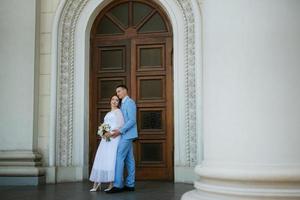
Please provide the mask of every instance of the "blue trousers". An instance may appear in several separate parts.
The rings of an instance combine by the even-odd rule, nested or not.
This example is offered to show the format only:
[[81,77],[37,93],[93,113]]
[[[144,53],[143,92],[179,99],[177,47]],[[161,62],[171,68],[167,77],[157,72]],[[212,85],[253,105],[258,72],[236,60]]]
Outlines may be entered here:
[[125,185],[129,187],[134,187],[135,185],[135,162],[133,152],[133,141],[131,140],[123,139],[121,136],[118,147],[116,160],[115,175],[114,186],[119,188],[123,188],[124,187],[123,178],[124,169],[124,165],[126,165],[127,170],[128,174],[125,181]]

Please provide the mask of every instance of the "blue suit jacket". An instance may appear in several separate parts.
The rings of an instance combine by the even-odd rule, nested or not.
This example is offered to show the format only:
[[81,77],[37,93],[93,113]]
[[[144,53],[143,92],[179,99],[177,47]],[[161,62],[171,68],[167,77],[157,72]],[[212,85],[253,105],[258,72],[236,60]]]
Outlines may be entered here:
[[122,128],[120,130],[121,136],[125,139],[134,139],[138,137],[137,129],[136,114],[137,110],[135,102],[130,98],[129,97],[125,99],[121,106],[121,110],[124,118],[124,124]]

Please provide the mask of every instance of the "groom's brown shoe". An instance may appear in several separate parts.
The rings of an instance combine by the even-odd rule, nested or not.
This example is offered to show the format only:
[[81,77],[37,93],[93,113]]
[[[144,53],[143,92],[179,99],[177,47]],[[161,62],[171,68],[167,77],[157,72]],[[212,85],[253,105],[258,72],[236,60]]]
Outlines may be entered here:
[[123,192],[123,189],[121,188],[115,187],[113,187],[109,190],[104,192],[109,193],[118,193]]
[[126,191],[135,191],[135,188],[133,187],[124,186],[123,190]]

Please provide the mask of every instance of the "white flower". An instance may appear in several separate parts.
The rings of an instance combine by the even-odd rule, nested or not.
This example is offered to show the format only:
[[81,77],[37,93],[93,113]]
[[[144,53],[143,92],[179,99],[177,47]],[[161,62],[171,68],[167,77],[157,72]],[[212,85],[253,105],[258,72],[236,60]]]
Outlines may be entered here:
[[110,131],[110,127],[109,124],[103,124],[105,123],[101,124],[98,128],[97,134],[104,139],[106,139],[106,141],[110,141],[110,138],[105,138],[104,136],[105,132],[109,132]]

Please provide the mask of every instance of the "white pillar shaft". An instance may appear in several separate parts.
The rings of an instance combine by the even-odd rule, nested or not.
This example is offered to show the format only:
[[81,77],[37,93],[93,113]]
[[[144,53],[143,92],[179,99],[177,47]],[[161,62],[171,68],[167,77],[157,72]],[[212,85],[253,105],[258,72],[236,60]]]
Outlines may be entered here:
[[232,199],[300,199],[300,193],[300,133],[300,67],[299,53],[300,49],[300,2],[295,0],[282,1],[276,0],[253,1],[249,0],[242,1],[238,0],[224,1],[211,0],[204,2],[203,16],[204,22],[204,68],[203,72],[204,82],[203,104],[204,162],[196,168],[196,173],[200,176],[200,180],[195,183],[196,190],[183,195],[183,199],[209,199],[213,200]]
[[38,56],[39,50],[36,36],[39,31],[39,23],[37,14],[40,7],[38,0],[26,0],[22,1],[16,0],[2,0],[0,4],[0,92],[1,96],[0,113],[0,175],[0,185],[33,184],[38,184],[44,181],[42,178],[44,171],[40,166],[42,165],[41,160],[41,155],[36,152],[37,144],[37,138],[38,84]]
[[35,125],[34,117],[35,111],[34,105],[35,97],[35,76],[36,70],[35,66],[36,60],[35,52],[36,44],[36,12],[35,14],[36,4],[35,0],[27,0],[21,2],[17,0],[7,0],[1,1],[0,10],[0,30],[1,34],[0,39],[0,64],[1,68],[0,77],[0,86],[1,98],[0,111],[1,115],[0,122],[0,138],[2,142],[0,144],[0,150],[31,150],[36,146],[36,142],[33,137]]

